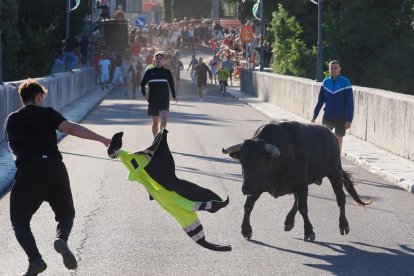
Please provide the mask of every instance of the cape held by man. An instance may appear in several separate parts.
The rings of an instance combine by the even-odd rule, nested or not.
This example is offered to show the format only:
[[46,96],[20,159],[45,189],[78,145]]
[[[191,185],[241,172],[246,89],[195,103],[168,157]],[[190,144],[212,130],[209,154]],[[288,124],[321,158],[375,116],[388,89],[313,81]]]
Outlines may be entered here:
[[119,158],[129,171],[128,179],[139,183],[143,185],[150,195],[150,199],[153,199],[161,205],[165,210],[177,220],[185,232],[198,244],[208,249],[216,251],[231,251],[231,245],[217,245],[206,241],[202,225],[195,211],[207,211],[213,213],[228,205],[230,199],[223,200],[216,194],[210,190],[201,187],[191,182],[178,178],[175,174],[175,163],[167,142],[167,129],[162,129],[155,138],[152,145],[144,150],[133,153],[126,150],[122,149],[122,140],[123,132],[116,133],[112,138],[110,145],[108,149],[108,154],[110,158]]

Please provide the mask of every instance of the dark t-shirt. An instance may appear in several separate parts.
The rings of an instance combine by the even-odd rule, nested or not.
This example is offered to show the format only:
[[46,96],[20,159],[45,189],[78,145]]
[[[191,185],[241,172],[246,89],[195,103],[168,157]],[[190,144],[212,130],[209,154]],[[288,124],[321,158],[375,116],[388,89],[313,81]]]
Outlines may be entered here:
[[145,87],[148,83],[149,87],[149,98],[148,100],[150,103],[155,102],[169,102],[169,93],[171,90],[172,97],[175,98],[176,96],[174,82],[171,71],[163,67],[158,68],[154,67],[147,70],[144,75],[140,83],[142,95],[146,95]]
[[61,123],[66,120],[61,114],[52,108],[32,105],[28,105],[10,114],[5,122],[5,136],[8,143],[9,147],[15,158],[15,161],[17,166],[22,162],[29,159],[46,155],[62,159],[61,153],[58,151],[56,131]]

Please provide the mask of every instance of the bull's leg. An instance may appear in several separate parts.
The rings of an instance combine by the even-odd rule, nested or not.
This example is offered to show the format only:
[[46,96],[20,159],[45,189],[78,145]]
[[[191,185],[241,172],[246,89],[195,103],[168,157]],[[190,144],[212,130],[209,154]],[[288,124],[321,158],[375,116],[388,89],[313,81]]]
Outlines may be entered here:
[[248,195],[244,206],[244,215],[243,219],[242,226],[241,225],[242,230],[241,232],[244,238],[248,240],[252,237],[252,228],[250,224],[250,216],[253,209],[255,203],[258,199],[260,197],[261,193],[260,193],[256,195]]
[[295,216],[298,210],[298,197],[296,193],[294,195],[294,203],[291,210],[289,212],[286,217],[285,222],[285,226],[284,230],[286,231],[290,231],[294,226],[294,222]]
[[303,188],[297,193],[298,199],[298,207],[299,211],[303,218],[304,222],[304,240],[307,241],[311,241],[315,240],[315,234],[313,231],[313,227],[308,217],[308,208],[307,204],[308,190],[308,186],[303,184]]
[[[341,235],[348,234],[350,230],[348,222],[345,213],[345,205],[346,199],[345,194],[343,190],[342,177],[342,175],[336,175],[332,176],[328,176],[329,179],[333,188],[337,201],[338,206],[340,211],[339,222],[339,227]],[[341,169],[340,174],[342,174],[342,170]]]

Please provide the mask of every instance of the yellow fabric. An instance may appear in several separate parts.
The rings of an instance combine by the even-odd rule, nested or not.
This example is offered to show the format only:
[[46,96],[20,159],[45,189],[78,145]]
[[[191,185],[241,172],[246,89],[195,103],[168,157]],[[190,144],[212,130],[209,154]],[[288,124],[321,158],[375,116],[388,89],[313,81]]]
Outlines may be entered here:
[[[145,170],[145,167],[149,162],[148,158],[144,155],[131,153],[121,149],[117,155],[128,169],[129,173],[128,179],[134,181],[141,183],[152,197],[169,213],[176,219],[183,228],[188,226],[198,219],[197,215],[194,211],[195,203],[181,196],[175,192],[167,190],[153,179],[151,177]],[[135,159],[139,166],[136,170],[131,163],[131,159]]]

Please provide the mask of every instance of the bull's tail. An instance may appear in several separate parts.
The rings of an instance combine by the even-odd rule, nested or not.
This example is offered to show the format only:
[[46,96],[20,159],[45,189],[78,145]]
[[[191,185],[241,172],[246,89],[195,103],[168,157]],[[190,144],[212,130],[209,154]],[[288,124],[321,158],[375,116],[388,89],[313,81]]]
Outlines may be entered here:
[[368,202],[363,202],[360,198],[354,187],[353,181],[351,180],[350,173],[346,172],[343,169],[343,176],[342,178],[344,186],[347,191],[356,202],[361,205],[364,206],[368,205],[372,203],[372,199]]

